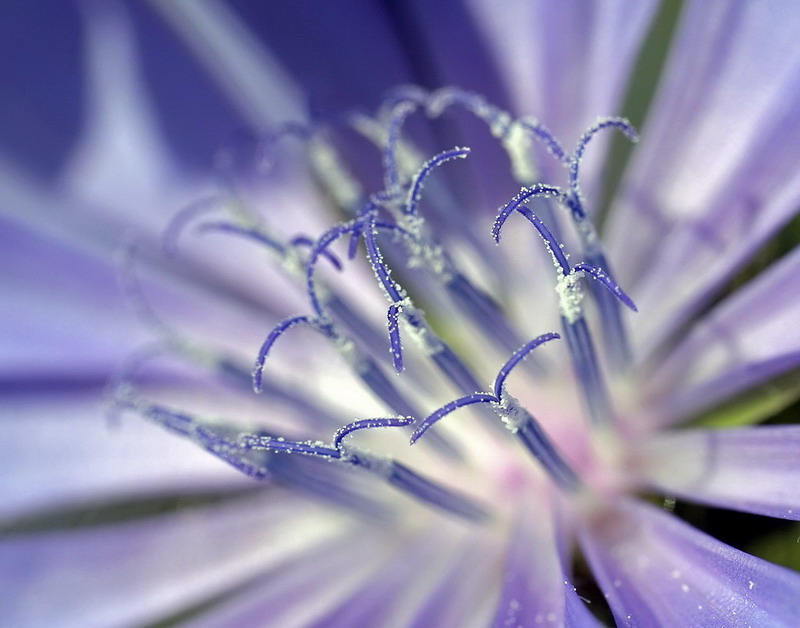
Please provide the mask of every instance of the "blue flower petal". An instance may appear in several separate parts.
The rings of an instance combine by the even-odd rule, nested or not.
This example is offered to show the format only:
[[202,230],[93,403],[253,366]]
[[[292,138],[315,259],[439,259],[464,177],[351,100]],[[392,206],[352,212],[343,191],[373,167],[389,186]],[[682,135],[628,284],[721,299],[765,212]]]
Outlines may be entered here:
[[663,424],[672,423],[696,415],[731,396],[742,392],[771,378],[791,371],[800,365],[800,334],[797,329],[800,318],[800,249],[796,249],[717,306],[688,333],[650,378],[649,397],[655,410],[654,419]]
[[[347,542],[347,534],[360,532],[335,513],[319,509],[293,495],[272,491],[266,494],[213,505],[180,510],[111,525],[90,525],[67,530],[7,535],[0,540],[0,604],[5,624],[17,626],[98,626],[142,625],[156,623],[244,586],[261,576],[271,584],[281,580],[282,586],[271,589],[286,595],[293,590],[297,595],[290,599],[295,613],[302,609],[304,598],[302,582],[312,579],[315,573],[325,574],[329,582],[337,571],[346,568],[348,555],[351,560],[366,559],[359,547]],[[379,558],[386,558],[375,538],[362,530],[363,546]],[[329,569],[331,553],[336,555],[339,548],[337,569]]]
[[3,50],[0,60],[0,83],[4,92],[0,103],[0,152],[13,155],[20,164],[44,177],[51,177],[57,172],[76,141],[83,118],[82,33],[80,15],[72,2],[51,3],[46,0],[10,0],[0,5],[0,40]]
[[795,213],[800,202],[800,178],[796,166],[799,157],[800,109],[794,105],[800,97],[800,5],[789,3],[720,3],[699,1],[688,2],[661,88],[655,100],[617,207],[610,217],[608,250],[620,283],[630,289],[637,304],[646,315],[637,318],[632,328],[633,341],[644,358],[712,299],[718,289]]
[[581,544],[619,625],[626,626],[792,626],[800,614],[800,575],[734,549],[698,531],[671,515],[651,506],[631,501],[623,501],[611,506],[581,533]]
[[665,493],[678,495],[690,500],[775,517],[800,520],[800,427],[786,425],[724,430],[689,430],[655,436],[637,455],[641,460],[644,479]]

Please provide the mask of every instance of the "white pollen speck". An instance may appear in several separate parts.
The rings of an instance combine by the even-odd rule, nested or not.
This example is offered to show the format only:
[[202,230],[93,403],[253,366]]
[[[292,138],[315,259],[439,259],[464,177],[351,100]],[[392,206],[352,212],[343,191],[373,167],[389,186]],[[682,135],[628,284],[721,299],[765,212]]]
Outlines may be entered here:
[[753,590],[755,583],[752,581],[748,581],[748,588],[749,590]]
[[686,593],[687,592],[689,592],[690,588],[687,584],[682,584],[681,586],[681,590]]

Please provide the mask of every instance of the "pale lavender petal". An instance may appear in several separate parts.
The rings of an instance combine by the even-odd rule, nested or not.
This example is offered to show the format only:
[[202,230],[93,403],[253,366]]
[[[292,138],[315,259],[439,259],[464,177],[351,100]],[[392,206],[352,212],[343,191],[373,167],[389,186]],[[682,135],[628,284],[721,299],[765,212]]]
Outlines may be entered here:
[[187,624],[194,627],[219,628],[238,626],[278,625],[284,628],[307,628],[315,621],[335,621],[332,611],[341,601],[355,595],[366,587],[369,580],[397,558],[397,549],[393,543],[364,543],[362,537],[354,536],[337,543],[331,543],[321,551],[311,548],[316,554],[305,560],[288,560],[273,567],[221,602],[206,610]]
[[695,1],[687,3],[664,79],[609,226],[609,249],[619,281],[630,291],[643,315],[636,317],[631,331],[644,356],[714,296],[714,291],[794,214],[800,200],[800,175],[797,170],[800,110],[794,105],[800,95],[800,5],[773,2],[745,3]]
[[138,204],[138,221],[165,211],[156,201],[166,201],[165,189],[176,187],[178,173],[169,150],[163,138],[139,68],[137,49],[129,18],[118,3],[86,3],[84,43],[85,88],[84,120],[80,139],[59,178],[73,198],[80,198],[85,202],[117,206]]
[[491,596],[497,585],[495,573],[488,569],[476,569],[476,565],[485,565],[496,560],[496,547],[476,534],[460,541],[454,550],[450,549],[450,555],[430,567],[424,575],[420,573],[415,580],[424,584],[421,591],[417,591],[414,597],[413,616],[402,617],[402,625],[412,628],[425,628],[429,626],[486,626],[490,620],[484,601]]
[[800,426],[765,426],[737,429],[703,430],[687,430],[656,435],[637,454],[643,481],[671,495],[677,495],[690,500],[770,516],[796,520],[800,519]]
[[0,266],[0,292],[5,296],[0,303],[0,326],[4,332],[0,344],[0,378],[6,381],[20,381],[28,377],[45,378],[57,375],[68,375],[72,378],[83,377],[105,378],[120,361],[120,357],[146,338],[131,310],[124,302],[112,264],[66,246],[0,217],[0,247],[3,252],[3,262]]
[[[345,541],[348,532],[354,532],[347,520],[280,491],[272,490],[265,495],[207,507],[190,508],[114,525],[99,525],[55,532],[6,534],[0,542],[0,559],[5,567],[0,573],[0,604],[5,624],[17,626],[99,626],[138,625],[158,621],[243,585],[263,573],[296,561],[316,563],[318,555]],[[362,531],[365,546],[375,543]]]
[[29,390],[26,394],[5,390],[0,400],[0,470],[3,498],[0,502],[0,517],[8,519],[36,511],[51,511],[67,506],[169,493],[195,492],[257,486],[252,481],[189,441],[165,433],[163,429],[137,417],[125,417],[118,426],[105,421],[101,401],[101,388],[90,388],[80,392],[54,391],[55,383],[41,382],[41,391]]
[[647,398],[654,411],[654,419],[662,423],[672,423],[691,416],[733,395],[797,367],[800,362],[800,278],[800,249],[797,249],[724,301],[696,325],[649,378]]
[[559,625],[580,626],[595,626],[599,625],[580,600],[565,574],[566,558],[563,541],[564,531],[555,525],[555,514],[551,508],[543,508],[543,503],[538,503],[536,509],[521,509],[507,550],[501,594],[496,609],[492,625],[497,628],[508,626]]
[[466,539],[463,529],[446,531],[436,523],[436,528],[427,528],[398,544],[385,538],[372,545],[366,542],[369,538],[354,537],[339,547],[330,549],[315,563],[290,566],[275,579],[264,579],[198,619],[193,625],[204,626],[259,625],[268,617],[271,625],[326,628],[358,626],[479,626],[487,624],[482,603],[493,580],[491,570],[476,570],[475,565],[486,560],[485,547],[480,547],[475,534]]
[[[442,569],[446,575],[465,554],[472,552],[473,561],[479,560],[475,554],[475,535],[472,536],[473,545],[471,551],[462,530],[446,529],[446,521],[441,526],[420,535],[389,562],[361,588],[332,608],[313,625],[317,628],[347,628],[352,626],[373,625],[377,627],[401,626],[419,626],[421,622],[427,621],[426,625],[460,625],[459,620],[454,624],[436,622],[436,614],[446,617],[448,613],[469,611],[465,615],[475,615],[480,607],[475,602],[475,596],[485,595],[486,587],[491,586],[491,580],[483,580],[484,588],[474,586],[476,578],[467,578],[466,587],[454,589],[442,581]],[[456,598],[461,601],[460,608],[427,609],[426,603],[441,594],[437,587],[442,586]],[[429,616],[418,614],[427,610],[431,611]],[[464,594],[469,591],[473,592],[471,598]],[[487,559],[485,553],[480,560]]]
[[623,501],[609,507],[605,513],[597,515],[580,534],[581,545],[620,626],[792,626],[800,614],[800,575],[734,549],[698,531],[670,514],[639,502]]
[[[478,27],[482,30],[496,65],[511,93],[511,103],[516,114],[535,115],[570,149],[584,130],[593,124],[598,116],[617,114],[630,70],[657,5],[652,1],[630,3],[622,1],[597,2],[585,1],[556,2],[519,0],[504,3],[501,11],[493,1],[471,0],[469,4]],[[598,183],[597,179],[607,138],[603,135],[588,152],[583,171],[583,189],[590,198],[595,195]],[[548,180],[560,174],[547,159],[542,166]]]
[[[0,376],[8,387],[14,382],[51,378],[104,380],[108,378],[121,366],[122,360],[146,339],[153,338],[145,327],[138,298],[122,290],[119,279],[121,265],[108,250],[106,256],[97,256],[98,251],[73,240],[70,232],[41,233],[37,227],[29,228],[16,221],[0,217],[0,242],[5,257],[0,269],[0,289],[4,295],[14,295],[0,302],[0,322],[5,333],[0,344]],[[191,328],[210,347],[224,338],[232,348],[237,341],[248,363],[276,315],[248,296],[254,292],[218,282],[177,263],[172,273],[145,271],[137,267],[141,292],[158,317],[191,336]],[[288,299],[284,284],[274,282],[269,291],[279,299],[283,287],[282,302]],[[252,268],[230,250],[232,269]],[[261,250],[244,247],[242,252],[261,259]],[[252,272],[247,275],[260,285],[264,274]],[[38,201],[17,209],[41,210]],[[46,223],[49,215],[40,213],[39,219]],[[194,280],[205,283],[204,287],[191,285]]]

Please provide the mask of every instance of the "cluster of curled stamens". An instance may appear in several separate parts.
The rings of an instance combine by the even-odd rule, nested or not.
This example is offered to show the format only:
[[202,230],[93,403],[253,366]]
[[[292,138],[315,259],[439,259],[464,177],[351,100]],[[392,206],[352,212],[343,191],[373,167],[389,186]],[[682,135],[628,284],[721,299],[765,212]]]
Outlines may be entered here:
[[[506,391],[506,378],[540,345],[563,336],[550,332],[523,343],[495,301],[463,274],[430,229],[420,209],[424,189],[439,166],[469,156],[469,148],[454,147],[423,161],[402,135],[406,119],[419,110],[433,119],[458,106],[486,123],[490,131],[506,149],[517,177],[533,177],[531,141],[539,143],[567,172],[567,188],[524,179],[521,191],[500,208],[490,233],[497,244],[508,219],[517,212],[533,225],[553,260],[557,273],[557,290],[564,336],[590,419],[597,423],[613,419],[596,352],[583,312],[583,279],[589,279],[601,289],[594,292],[603,329],[615,342],[608,352],[624,367],[626,348],[619,303],[635,311],[635,305],[611,275],[579,186],[580,165],[589,142],[603,129],[615,128],[634,141],[635,131],[624,118],[603,118],[584,133],[570,154],[542,124],[530,118],[515,118],[471,93],[449,87],[429,93],[417,88],[405,88],[390,96],[376,117],[350,116],[345,123],[375,143],[382,153],[384,189],[368,196],[350,184],[350,217],[315,238],[302,234],[285,241],[241,211],[238,220],[198,218],[220,208],[217,201],[198,204],[178,214],[165,235],[165,251],[174,256],[181,233],[192,223],[200,233],[220,233],[250,239],[273,254],[284,269],[305,288],[311,312],[284,319],[271,330],[259,349],[251,377],[255,392],[265,391],[299,406],[309,403],[288,388],[265,378],[265,364],[277,341],[293,328],[306,326],[325,337],[346,360],[356,377],[397,416],[355,420],[335,430],[330,444],[224,427],[138,398],[126,381],[118,387],[117,404],[137,411],[175,433],[189,438],[252,478],[285,477],[286,466],[275,462],[289,454],[335,462],[370,472],[422,501],[471,519],[481,519],[488,513],[471,499],[444,487],[395,460],[374,456],[344,442],[353,431],[402,426],[412,429],[410,444],[423,437],[445,454],[458,460],[458,448],[429,429],[456,409],[486,403],[561,488],[570,492],[580,489],[580,479],[530,413]],[[399,375],[406,367],[401,326],[462,395],[426,416],[389,379],[373,355],[378,340],[348,301],[317,276],[321,259],[341,271],[344,265],[332,248],[341,241],[346,242],[347,260],[353,260],[362,249],[388,304],[386,317],[389,351],[393,368]],[[442,287],[477,328],[512,353],[497,373],[492,390],[483,393],[476,374],[428,323],[423,312],[414,306],[410,292],[393,277],[391,265],[398,261],[427,270],[427,279]],[[558,236],[558,225],[550,201],[566,209],[579,237],[584,261],[571,265]],[[329,151],[325,130],[289,125],[271,134],[267,142],[270,156],[280,138],[288,134]],[[204,364],[241,384],[248,375],[224,356],[211,356]],[[536,212],[528,206],[542,198]],[[304,477],[295,468],[291,478]]]

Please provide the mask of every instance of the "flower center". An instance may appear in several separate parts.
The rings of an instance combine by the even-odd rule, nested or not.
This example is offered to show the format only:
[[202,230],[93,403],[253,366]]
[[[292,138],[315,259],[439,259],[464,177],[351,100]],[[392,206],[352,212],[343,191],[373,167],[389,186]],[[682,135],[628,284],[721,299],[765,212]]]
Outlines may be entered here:
[[[335,501],[356,502],[365,496],[352,492],[349,473],[327,474],[318,463],[324,461],[369,474],[431,506],[471,520],[484,520],[491,511],[469,492],[457,489],[392,457],[374,455],[350,443],[350,435],[392,428],[410,428],[410,444],[428,443],[431,453],[456,465],[511,433],[555,486],[568,496],[619,485],[613,471],[619,443],[615,436],[616,419],[600,358],[604,356],[612,372],[623,373],[630,359],[620,305],[636,311],[635,305],[614,279],[580,188],[580,165],[591,140],[604,129],[617,129],[635,141],[635,132],[623,118],[603,118],[584,133],[571,153],[542,125],[529,117],[516,119],[476,95],[449,87],[431,93],[409,88],[392,95],[375,117],[351,116],[346,125],[376,144],[382,153],[383,190],[366,195],[329,140],[329,128],[284,127],[268,138],[266,147],[272,151],[284,134],[300,134],[306,143],[315,178],[348,215],[317,238],[297,234],[285,240],[264,229],[257,220],[203,219],[198,229],[247,238],[266,248],[304,289],[309,310],[281,321],[268,333],[256,357],[252,380],[256,392],[283,395],[308,412],[296,392],[270,379],[265,369],[278,342],[299,327],[309,328],[339,354],[357,382],[389,410],[389,416],[356,418],[333,429],[330,443],[292,438],[272,430],[253,431],[211,421],[143,399],[130,384],[133,372],[145,360],[137,358],[119,380],[114,403],[140,413],[173,432],[189,438],[243,472],[255,478],[273,477],[319,491]],[[507,222],[517,213],[529,223],[552,261],[559,331],[543,330],[527,342],[494,296],[479,286],[455,259],[446,244],[462,241],[466,256],[489,277],[498,252],[490,252],[462,216],[453,213],[448,193],[434,174],[445,164],[470,157],[469,148],[455,147],[425,159],[403,133],[408,119],[419,111],[434,119],[457,107],[481,119],[505,149],[521,190],[499,209],[490,232],[497,245],[510,228]],[[584,422],[543,423],[531,412],[538,402],[534,396],[521,402],[506,390],[511,374],[524,371],[533,388],[563,388],[562,379],[532,352],[554,341],[564,342],[581,405]],[[361,250],[387,302],[383,341],[358,309],[322,278],[324,264],[339,270],[356,261]],[[386,348],[391,369],[422,389],[429,372],[435,373],[460,395],[431,412],[423,412],[424,402],[386,374]],[[533,146],[538,142],[566,170],[566,187],[537,182]],[[465,335],[488,356],[506,356],[490,387],[485,385],[484,366],[463,356],[465,348],[445,337]],[[449,416],[470,406],[484,423],[474,440],[469,439]],[[241,381],[246,375],[226,357],[204,354],[199,361],[219,374]],[[497,463],[499,481],[511,490],[525,484],[519,464]],[[168,350],[198,361],[198,349],[170,330],[166,331]],[[414,304],[418,299],[433,304],[443,299],[448,302],[444,327]],[[167,237],[172,246],[186,225],[198,221],[195,209],[178,215]],[[595,304],[597,322],[591,326],[584,309],[588,299]],[[309,417],[308,424],[320,424],[320,417]],[[420,209],[424,204],[433,213],[429,217]],[[455,324],[457,334],[442,333]],[[465,321],[451,322],[454,312]],[[577,244],[568,247],[568,234]]]

